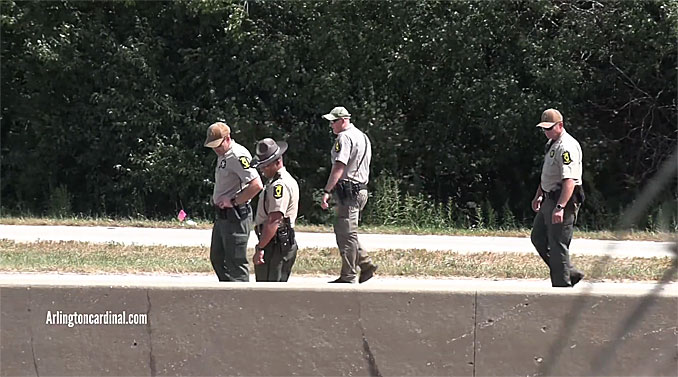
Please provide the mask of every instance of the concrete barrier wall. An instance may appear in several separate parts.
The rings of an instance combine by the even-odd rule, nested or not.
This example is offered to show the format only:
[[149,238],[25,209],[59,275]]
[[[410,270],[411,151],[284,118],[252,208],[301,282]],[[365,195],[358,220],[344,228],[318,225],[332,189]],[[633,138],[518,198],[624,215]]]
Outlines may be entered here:
[[[134,376],[155,375],[337,376],[437,376],[562,375],[577,376],[593,374],[634,376],[645,375],[677,376],[678,370],[677,296],[665,295],[649,299],[645,296],[564,294],[565,290],[552,290],[548,293],[422,291],[412,292],[347,288],[324,290],[270,284],[208,287],[74,287],[20,286],[0,288],[0,372],[3,376],[88,375]],[[124,312],[148,314],[147,325],[46,325],[47,313],[102,313]],[[639,321],[628,321],[638,315]]]

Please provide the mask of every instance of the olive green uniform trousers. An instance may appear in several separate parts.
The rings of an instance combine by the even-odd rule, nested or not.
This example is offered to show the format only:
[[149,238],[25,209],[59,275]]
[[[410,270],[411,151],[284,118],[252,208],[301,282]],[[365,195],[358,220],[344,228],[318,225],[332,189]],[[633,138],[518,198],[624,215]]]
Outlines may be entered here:
[[226,281],[249,282],[249,273],[247,255],[247,245],[252,226],[252,211],[250,210],[247,216],[238,219],[230,214],[224,218],[217,218],[213,226],[210,253],[210,257],[211,263],[219,281]]
[[571,265],[569,254],[569,247],[573,234],[573,228],[580,205],[574,203],[571,199],[564,208],[563,222],[558,224],[552,224],[552,213],[555,208],[557,199],[549,198],[545,198],[538,213],[535,217],[531,234],[531,239],[532,243],[545,263],[549,266],[551,282],[553,287],[571,287],[571,273],[581,273]]
[[296,259],[298,248],[296,241],[288,251],[283,251],[279,243],[275,242],[275,237],[264,249],[264,264],[254,266],[256,279],[257,282],[287,282]]
[[362,269],[372,266],[372,262],[366,251],[361,246],[358,240],[358,226],[360,217],[360,213],[366,205],[368,197],[368,193],[366,189],[358,191],[357,204],[343,205],[340,201],[336,208],[337,216],[334,226],[334,231],[342,262],[340,278],[345,281],[354,282],[357,274],[356,267],[358,266]]

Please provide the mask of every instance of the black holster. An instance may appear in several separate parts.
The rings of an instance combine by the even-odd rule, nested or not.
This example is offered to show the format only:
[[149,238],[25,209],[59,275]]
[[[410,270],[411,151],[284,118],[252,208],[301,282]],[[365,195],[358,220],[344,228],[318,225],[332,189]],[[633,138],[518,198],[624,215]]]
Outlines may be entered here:
[[575,203],[582,204],[584,203],[586,196],[583,187],[583,185],[576,185],[574,189],[573,194],[572,196],[575,202]]
[[241,219],[247,218],[251,210],[249,204],[245,204],[240,206],[228,208],[221,208],[215,207],[216,218],[223,220],[228,220],[232,222],[239,222],[243,220]]
[[348,180],[340,180],[335,187],[335,191],[340,204],[345,205],[357,205],[357,200],[359,193],[362,189],[366,189],[366,185],[355,182]]
[[276,232],[275,241],[280,247],[283,253],[290,251],[295,243],[295,233],[293,227],[291,226],[290,219],[287,217],[283,219]]
[[[582,204],[585,200],[585,195],[582,184],[575,186],[571,197],[568,202],[572,202],[576,204]],[[560,197],[562,191],[560,188],[556,190],[549,192],[544,192],[545,197],[557,201]]]
[[[290,219],[286,217],[282,221],[279,225],[275,235],[271,241],[264,247],[268,247],[271,243],[280,247],[280,249],[283,254],[289,252],[296,243],[295,236],[295,232],[291,224]],[[260,240],[262,230],[262,226],[255,226],[255,233]]]

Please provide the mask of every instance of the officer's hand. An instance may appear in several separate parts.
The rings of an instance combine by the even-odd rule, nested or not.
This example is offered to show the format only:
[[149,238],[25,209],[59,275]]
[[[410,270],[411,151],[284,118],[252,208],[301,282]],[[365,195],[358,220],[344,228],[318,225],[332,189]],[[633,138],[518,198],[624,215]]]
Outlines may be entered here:
[[564,209],[561,209],[555,208],[552,215],[552,223],[554,224],[558,224],[563,222],[563,219]]
[[534,212],[539,212],[543,198],[542,196],[538,196],[540,197],[535,197],[532,201],[531,205]]
[[256,266],[257,265],[265,264],[264,259],[264,250],[258,250],[257,252],[256,250],[253,256],[253,262]]
[[325,210],[330,207],[328,201],[330,197],[330,194],[328,193],[324,193],[322,197],[321,202],[320,204],[322,209]]

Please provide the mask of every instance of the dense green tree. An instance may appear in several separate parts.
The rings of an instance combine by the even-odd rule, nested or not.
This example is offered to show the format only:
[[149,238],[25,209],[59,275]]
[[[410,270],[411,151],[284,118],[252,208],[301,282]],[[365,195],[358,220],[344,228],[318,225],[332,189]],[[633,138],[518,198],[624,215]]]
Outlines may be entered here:
[[[308,221],[323,221],[326,217],[314,202],[314,193],[327,179],[332,134],[320,116],[338,104],[348,107],[356,124],[374,140],[373,181],[400,183],[403,197],[444,203],[445,215],[458,214],[457,224],[473,223],[478,207],[489,213],[502,213],[503,222],[528,224],[532,216],[528,203],[537,185],[544,136],[534,127],[545,107],[557,107],[566,115],[566,129],[581,141],[585,157],[585,179],[589,200],[582,224],[598,228],[614,224],[621,208],[631,201],[676,148],[676,85],[678,5],[670,0],[598,1],[316,1],[312,2],[219,0],[150,2],[24,1],[0,1],[1,25],[1,208],[13,212],[52,213],[58,208],[91,215],[164,217],[183,207],[195,216],[208,216],[215,154],[202,146],[206,126],[220,119],[232,126],[236,140],[252,150],[257,139],[268,136],[291,142],[285,163],[300,180],[302,214]],[[671,213],[677,199],[675,186],[666,188],[657,203]],[[393,217],[373,214],[368,219],[393,221]],[[381,201],[380,208],[404,209]],[[380,194],[388,195],[387,185],[381,184]]]

